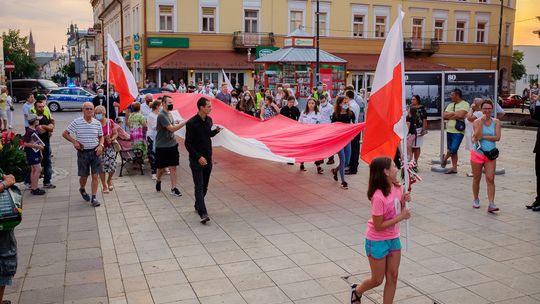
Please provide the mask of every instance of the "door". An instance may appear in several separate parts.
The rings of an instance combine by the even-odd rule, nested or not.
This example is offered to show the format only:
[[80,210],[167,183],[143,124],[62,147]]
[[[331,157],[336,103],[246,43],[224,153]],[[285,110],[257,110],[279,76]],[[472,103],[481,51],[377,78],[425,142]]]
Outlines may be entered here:
[[424,19],[418,18],[413,18],[412,31],[412,48],[416,50],[420,50],[423,49],[423,27]]
[[258,10],[244,10],[244,25],[243,44],[247,46],[256,46],[260,44],[259,41],[259,22],[258,18],[259,12]]

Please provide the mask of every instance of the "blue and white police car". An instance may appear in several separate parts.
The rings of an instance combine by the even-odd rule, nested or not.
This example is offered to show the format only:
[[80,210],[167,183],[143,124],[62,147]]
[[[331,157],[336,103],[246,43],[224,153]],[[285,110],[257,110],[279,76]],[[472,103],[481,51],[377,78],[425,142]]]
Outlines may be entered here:
[[53,112],[61,111],[65,109],[74,109],[81,110],[82,106],[84,102],[92,102],[96,94],[91,91],[81,87],[59,87],[51,90],[47,95],[47,104],[50,110]]

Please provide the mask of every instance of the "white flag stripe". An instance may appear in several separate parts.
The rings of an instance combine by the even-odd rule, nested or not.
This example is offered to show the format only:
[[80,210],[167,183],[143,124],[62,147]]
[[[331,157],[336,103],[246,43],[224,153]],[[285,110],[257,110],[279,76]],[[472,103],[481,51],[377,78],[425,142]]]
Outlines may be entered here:
[[125,78],[128,85],[130,94],[132,95],[134,99],[138,96],[138,90],[136,82],[133,75],[127,66],[122,55],[117,46],[115,42],[112,38],[110,34],[107,34],[107,50],[108,62],[111,62],[121,67]]
[[224,71],[224,69],[222,69],[223,75],[228,88],[229,94],[232,92],[233,88],[233,87],[228,77]]

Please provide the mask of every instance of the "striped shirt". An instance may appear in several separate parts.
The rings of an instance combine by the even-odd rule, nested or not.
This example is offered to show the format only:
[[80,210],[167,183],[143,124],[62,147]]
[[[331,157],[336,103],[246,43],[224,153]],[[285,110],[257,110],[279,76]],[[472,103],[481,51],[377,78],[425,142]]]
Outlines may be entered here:
[[74,120],[66,129],[71,135],[75,137],[77,141],[83,145],[83,150],[94,149],[99,145],[99,137],[103,135],[103,130],[101,125],[99,121],[93,118],[89,124],[83,117],[79,117]]

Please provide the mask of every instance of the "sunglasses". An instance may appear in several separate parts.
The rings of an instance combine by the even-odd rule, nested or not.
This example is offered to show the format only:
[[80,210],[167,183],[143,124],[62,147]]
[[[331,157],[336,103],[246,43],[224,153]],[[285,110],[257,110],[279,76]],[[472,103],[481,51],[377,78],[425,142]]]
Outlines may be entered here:
[[89,107],[85,107],[87,108],[84,108],[84,110],[94,110],[94,108]]

